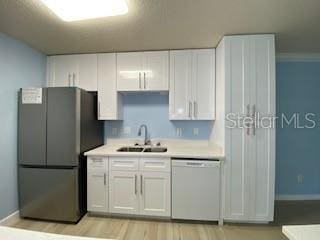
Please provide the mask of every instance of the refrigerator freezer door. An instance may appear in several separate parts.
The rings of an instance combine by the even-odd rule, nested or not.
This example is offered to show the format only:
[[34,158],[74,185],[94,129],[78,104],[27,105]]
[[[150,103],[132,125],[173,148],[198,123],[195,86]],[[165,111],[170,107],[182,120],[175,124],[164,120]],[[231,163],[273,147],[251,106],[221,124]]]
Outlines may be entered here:
[[48,88],[47,131],[47,166],[78,166],[80,150],[80,90],[76,88],[66,87],[59,88]]
[[19,168],[20,174],[19,172],[20,208],[20,216],[25,217],[39,219],[61,221],[72,222],[76,222],[80,219],[78,187],[78,168],[70,169],[55,169],[33,168]]
[[[18,138],[19,144],[18,150],[19,160],[19,164],[24,165],[35,165],[42,166],[46,164],[46,104],[47,90],[44,88],[39,91],[42,91],[42,101],[36,103],[33,101],[22,101],[22,90],[20,90],[19,95],[19,128],[18,132],[19,132]],[[24,96],[24,100],[28,99],[28,96]]]

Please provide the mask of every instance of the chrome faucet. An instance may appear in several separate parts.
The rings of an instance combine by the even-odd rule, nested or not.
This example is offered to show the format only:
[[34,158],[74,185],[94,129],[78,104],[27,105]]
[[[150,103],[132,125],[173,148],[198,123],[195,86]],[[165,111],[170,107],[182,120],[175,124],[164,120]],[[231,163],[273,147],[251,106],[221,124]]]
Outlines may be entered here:
[[139,128],[138,132],[138,136],[141,136],[142,132],[142,128],[146,129],[145,130],[144,145],[150,145],[151,143],[149,138],[148,140],[148,130],[146,125],[144,124],[142,124]]

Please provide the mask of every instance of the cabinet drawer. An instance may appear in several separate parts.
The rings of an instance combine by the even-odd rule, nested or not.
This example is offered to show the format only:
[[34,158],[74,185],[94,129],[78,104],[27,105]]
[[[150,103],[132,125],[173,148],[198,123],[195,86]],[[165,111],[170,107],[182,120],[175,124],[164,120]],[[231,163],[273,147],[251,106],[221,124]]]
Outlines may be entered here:
[[110,170],[128,170],[137,171],[139,168],[139,158],[131,157],[110,157],[109,160],[109,166]]
[[165,172],[171,172],[171,162],[170,158],[141,158],[139,162],[139,170],[142,171],[148,171]]
[[90,169],[99,169],[108,170],[108,158],[106,157],[88,157],[87,162],[87,168]]

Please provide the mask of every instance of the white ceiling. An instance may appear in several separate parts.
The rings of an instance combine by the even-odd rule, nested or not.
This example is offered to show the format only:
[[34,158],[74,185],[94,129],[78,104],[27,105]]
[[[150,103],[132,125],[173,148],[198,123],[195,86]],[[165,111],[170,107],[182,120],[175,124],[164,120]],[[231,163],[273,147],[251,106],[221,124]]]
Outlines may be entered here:
[[255,33],[276,33],[277,39],[277,52],[320,52],[320,0],[314,0],[128,0],[129,6],[129,14],[121,16],[75,22],[63,22],[37,0],[0,0],[0,31],[23,41],[46,54],[80,53],[148,50],[194,48],[215,47],[223,35]]

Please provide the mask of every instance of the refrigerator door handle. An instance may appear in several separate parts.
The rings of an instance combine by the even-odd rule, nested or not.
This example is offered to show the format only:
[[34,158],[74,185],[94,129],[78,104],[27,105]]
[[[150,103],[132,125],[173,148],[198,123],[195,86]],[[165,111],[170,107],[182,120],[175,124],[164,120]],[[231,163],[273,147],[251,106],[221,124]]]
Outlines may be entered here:
[[68,85],[70,88],[71,84],[71,74],[69,72],[68,77]]
[[75,80],[76,76],[74,72],[73,74],[73,86],[75,86]]
[[98,119],[100,119],[100,105],[101,105],[99,100],[98,103]]

